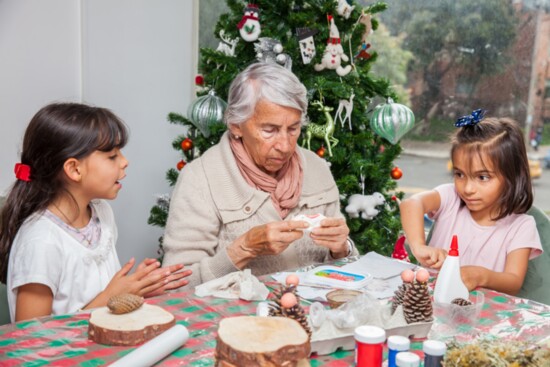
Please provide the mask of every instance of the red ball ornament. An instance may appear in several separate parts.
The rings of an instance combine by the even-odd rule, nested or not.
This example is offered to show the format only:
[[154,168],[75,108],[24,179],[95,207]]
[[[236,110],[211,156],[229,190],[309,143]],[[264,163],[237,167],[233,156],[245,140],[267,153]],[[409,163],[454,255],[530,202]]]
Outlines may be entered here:
[[379,151],[380,153],[384,153],[385,149],[385,147],[386,146],[382,145],[379,147]]
[[391,175],[392,179],[397,180],[399,180],[403,175],[403,173],[400,168],[396,166],[391,171]]
[[182,160],[178,162],[177,165],[177,169],[180,170],[186,165],[186,162]]
[[203,85],[204,83],[204,77],[201,75],[197,75],[195,78],[195,84],[198,85]]
[[181,147],[183,151],[188,151],[193,148],[193,141],[189,138],[185,138],[181,143]]
[[316,152],[316,153],[319,157],[324,158],[326,149],[325,150],[324,146],[321,146]]

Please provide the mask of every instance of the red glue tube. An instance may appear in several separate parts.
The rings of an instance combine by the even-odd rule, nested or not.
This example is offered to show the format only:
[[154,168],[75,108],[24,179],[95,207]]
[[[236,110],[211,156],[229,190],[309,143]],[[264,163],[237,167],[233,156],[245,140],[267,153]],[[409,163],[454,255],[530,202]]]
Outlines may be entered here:
[[356,342],[355,357],[355,367],[381,367],[383,359],[383,348],[386,338],[386,334],[384,329],[374,326],[364,325],[356,328],[354,334]]

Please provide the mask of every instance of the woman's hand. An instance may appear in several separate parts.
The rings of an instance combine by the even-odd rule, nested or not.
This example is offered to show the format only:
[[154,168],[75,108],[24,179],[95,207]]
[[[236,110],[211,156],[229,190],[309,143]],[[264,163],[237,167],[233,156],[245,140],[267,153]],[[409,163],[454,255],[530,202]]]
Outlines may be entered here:
[[434,269],[438,269],[442,266],[445,259],[448,253],[443,249],[432,247],[426,245],[422,245],[412,246],[411,244],[411,249],[415,258],[419,261],[422,266]]
[[321,221],[321,226],[313,229],[310,236],[317,245],[328,248],[334,258],[341,258],[348,255],[348,244],[347,242],[349,231],[346,221],[342,218],[326,218]]
[[277,221],[254,227],[235,240],[232,245],[227,248],[228,254],[233,263],[237,268],[241,269],[251,260],[259,256],[268,255],[276,255],[281,253],[293,242],[299,239],[303,236],[303,230],[308,227],[308,223],[304,221]]

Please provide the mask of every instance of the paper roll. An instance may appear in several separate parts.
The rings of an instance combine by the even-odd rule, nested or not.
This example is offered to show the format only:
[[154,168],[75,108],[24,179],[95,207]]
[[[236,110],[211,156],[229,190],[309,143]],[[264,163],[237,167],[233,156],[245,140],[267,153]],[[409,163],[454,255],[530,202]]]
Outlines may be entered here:
[[151,366],[183,345],[188,340],[189,334],[187,329],[182,325],[176,324],[176,325],[137,348],[109,366],[114,367],[147,367]]

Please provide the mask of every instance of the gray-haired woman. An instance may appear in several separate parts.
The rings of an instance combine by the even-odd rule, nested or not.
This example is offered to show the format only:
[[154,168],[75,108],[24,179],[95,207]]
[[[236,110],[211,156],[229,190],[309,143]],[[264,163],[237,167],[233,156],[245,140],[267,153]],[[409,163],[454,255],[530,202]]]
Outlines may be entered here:
[[[250,268],[255,276],[328,261],[358,253],[348,238],[349,229],[340,211],[338,189],[326,163],[313,152],[296,146],[307,111],[306,89],[292,72],[275,64],[257,63],[251,65],[236,77],[229,90],[228,105],[224,119],[229,128],[218,144],[190,163],[182,170],[172,196],[164,240],[164,265],[183,263],[194,271],[187,286],[194,286],[244,268]],[[300,214],[322,214],[327,217],[310,233],[304,232],[308,222],[291,219]]]

